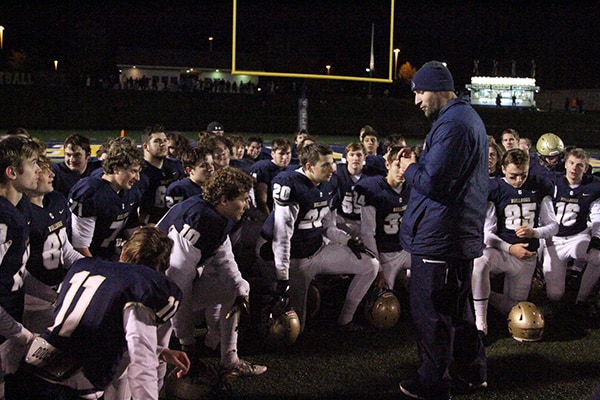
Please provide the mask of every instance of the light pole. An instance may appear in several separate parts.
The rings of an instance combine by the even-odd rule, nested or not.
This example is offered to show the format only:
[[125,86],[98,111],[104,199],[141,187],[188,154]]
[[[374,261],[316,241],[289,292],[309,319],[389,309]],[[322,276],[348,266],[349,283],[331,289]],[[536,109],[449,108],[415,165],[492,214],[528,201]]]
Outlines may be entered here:
[[54,70],[57,71],[58,65],[58,60],[54,60]]
[[394,54],[394,81],[397,80],[398,76],[397,65],[398,61],[398,57],[400,50],[399,48],[396,48],[393,50]]
[[331,75],[330,74],[331,65],[327,65],[325,66],[327,71],[327,75]]
[[4,49],[3,48],[3,35],[4,27],[2,26],[0,26],[0,50]]
[[209,42],[209,51],[212,52],[213,37],[212,36],[208,38]]

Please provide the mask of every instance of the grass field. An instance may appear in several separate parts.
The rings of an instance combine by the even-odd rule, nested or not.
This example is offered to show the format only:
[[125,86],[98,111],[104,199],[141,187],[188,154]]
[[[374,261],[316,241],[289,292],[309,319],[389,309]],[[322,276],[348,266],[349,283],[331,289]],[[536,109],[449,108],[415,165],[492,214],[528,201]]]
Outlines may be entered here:
[[[405,297],[401,300],[403,311],[401,319],[395,328],[373,333],[345,333],[335,327],[335,319],[341,306],[343,289],[339,288],[336,295],[324,296],[324,306],[292,347],[284,351],[276,351],[254,341],[240,342],[240,355],[248,360],[268,366],[269,370],[260,377],[232,381],[232,399],[290,400],[295,399],[403,399],[398,387],[399,381],[413,376],[418,366],[418,359]],[[600,329],[594,321],[577,317],[566,307],[555,311],[546,301],[543,292],[537,291],[529,298],[541,307],[546,317],[546,328],[541,342],[519,343],[509,336],[505,319],[492,311],[490,317],[490,343],[486,348],[488,360],[488,389],[475,394],[455,396],[462,399],[535,400],[586,399],[600,382]],[[570,290],[566,295],[571,301],[576,292]],[[208,360],[217,364],[218,358]]]

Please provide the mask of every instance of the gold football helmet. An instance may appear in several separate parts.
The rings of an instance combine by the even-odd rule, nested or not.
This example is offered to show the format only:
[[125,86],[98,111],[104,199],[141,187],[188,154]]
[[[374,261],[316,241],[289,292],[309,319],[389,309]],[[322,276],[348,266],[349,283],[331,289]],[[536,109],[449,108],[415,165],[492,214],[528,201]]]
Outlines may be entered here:
[[509,332],[515,340],[522,342],[539,341],[542,337],[545,323],[543,314],[541,312],[532,302],[522,301],[515,305],[508,314],[508,328]]
[[544,157],[562,155],[565,149],[564,143],[560,137],[553,133],[544,133],[538,140],[536,144],[536,148],[539,155]]
[[399,301],[392,291],[388,290],[382,290],[376,292],[366,300],[364,310],[366,319],[370,324],[379,329],[389,329],[395,326],[399,318],[401,309]]

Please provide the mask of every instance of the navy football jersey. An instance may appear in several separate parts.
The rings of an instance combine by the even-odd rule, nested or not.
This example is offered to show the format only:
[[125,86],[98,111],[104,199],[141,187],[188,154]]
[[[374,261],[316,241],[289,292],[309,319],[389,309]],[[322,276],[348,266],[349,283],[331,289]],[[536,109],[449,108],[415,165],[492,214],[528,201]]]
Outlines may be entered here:
[[[297,171],[287,171],[277,175],[273,180],[272,186],[274,200],[278,206],[287,206],[298,203],[299,211],[294,227],[294,232],[291,239],[291,247],[290,254],[291,258],[305,258],[314,254],[321,247],[323,240],[322,223],[324,217],[330,212],[335,196],[335,190],[330,182],[325,182],[316,187],[307,176]],[[273,226],[273,213],[271,213],[263,228],[265,238],[273,235],[268,232]]]
[[213,207],[199,196],[193,196],[170,209],[157,225],[167,235],[172,226],[182,236],[188,239],[197,248],[201,250],[201,259],[198,263],[202,263],[208,258],[215,254],[220,246],[224,243],[236,222],[227,219],[216,212]]
[[584,176],[581,184],[572,189],[563,173],[556,183],[556,190],[552,200],[559,224],[559,230],[556,236],[570,236],[584,231],[587,227],[591,204],[600,197],[600,182],[594,180],[592,177]]
[[[118,193],[112,188],[109,182],[96,177],[89,177],[79,181],[72,189],[69,200],[69,206],[74,216],[85,218],[95,217],[95,225],[91,243],[88,247],[93,256],[108,259],[114,258],[116,241],[128,221],[130,215],[135,215],[135,211],[140,201],[140,193],[135,187],[130,190],[122,190]],[[73,246],[77,248],[82,247],[79,243],[75,230],[73,236]],[[133,227],[137,222],[133,217],[130,223]]]
[[336,188],[337,198],[335,204],[338,214],[350,220],[360,220],[360,205],[358,201],[357,193],[355,191],[355,185],[362,180],[365,176],[363,173],[355,183],[347,168],[347,164],[338,164],[336,174],[332,177],[331,184]]
[[270,210],[274,209],[273,208],[273,200],[271,188],[271,184],[274,177],[283,171],[271,160],[262,160],[257,162],[252,165],[250,171],[250,175],[259,183],[263,183],[267,185],[267,204]]
[[53,182],[54,189],[60,193],[66,198],[68,198],[69,193],[73,186],[81,179],[90,176],[94,171],[98,170],[102,171],[102,161],[96,159],[94,160],[88,160],[86,169],[83,174],[79,174],[79,172],[69,169],[64,162],[53,164],[51,168],[55,175]]
[[375,236],[378,252],[382,253],[389,252],[400,252],[402,248],[398,237],[402,216],[407,207],[410,191],[407,184],[403,184],[399,192],[395,190],[388,184],[385,177],[381,176],[375,176],[362,179],[357,183],[355,189],[358,194],[358,200],[361,206],[370,206],[375,207],[376,213],[376,227]]
[[202,195],[202,188],[195,183],[188,177],[174,182],[169,185],[166,191],[165,196],[166,203],[168,208],[172,207],[176,204],[181,202],[195,195]]
[[144,266],[124,263],[111,262],[94,258],[83,258],[72,265],[62,283],[54,315],[54,325],[48,328],[42,335],[49,343],[72,356],[90,382],[100,389],[105,388],[114,377],[115,370],[127,348],[123,318],[124,308],[133,305],[142,305],[153,312],[156,326],[166,322],[176,313],[181,297],[181,291],[174,282],[163,274]]
[[31,218],[31,204],[26,196],[22,197],[16,207],[4,197],[0,196],[0,306],[10,314],[17,322],[22,320],[24,302],[23,275],[29,254],[29,233]]
[[552,196],[553,192],[553,187],[551,183],[539,176],[528,177],[521,188],[515,188],[509,184],[502,178],[494,178],[489,180],[489,188],[488,201],[495,203],[497,222],[496,233],[501,239],[510,244],[521,243],[530,243],[526,250],[533,251],[537,251],[539,244],[539,239],[535,238],[518,238],[514,230],[521,226],[526,225],[532,228],[538,227],[540,204],[545,196]]
[[30,226],[30,255],[26,266],[29,273],[45,284],[51,286],[61,283],[66,273],[63,263],[62,253],[64,244],[70,235],[71,214],[65,197],[57,191],[44,194],[43,207],[32,203],[32,222]]
[[387,176],[387,170],[384,157],[378,154],[379,155],[367,155],[363,169],[363,174],[370,176],[374,176],[378,175]]
[[168,209],[165,196],[167,188],[170,184],[183,178],[185,174],[183,167],[180,161],[175,159],[164,158],[162,169],[158,168],[144,160],[140,180],[143,195],[140,207],[141,224],[156,223],[165,214]]
[[250,159],[232,159],[234,158],[230,159],[229,166],[235,168],[239,169],[249,174],[252,166],[255,162]]

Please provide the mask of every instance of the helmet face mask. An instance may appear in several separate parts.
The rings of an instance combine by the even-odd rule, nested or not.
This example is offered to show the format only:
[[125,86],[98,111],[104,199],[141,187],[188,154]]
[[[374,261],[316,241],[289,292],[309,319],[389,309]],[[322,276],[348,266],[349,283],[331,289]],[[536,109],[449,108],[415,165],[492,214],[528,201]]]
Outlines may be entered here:
[[298,337],[301,330],[299,318],[295,310],[289,306],[289,298],[275,297],[270,299],[267,303],[261,310],[261,322],[259,328],[259,334],[266,343],[276,346],[286,346],[294,344]]
[[401,307],[397,297],[389,290],[378,290],[367,298],[364,308],[365,318],[371,325],[378,329],[389,329],[394,327],[399,319]]
[[544,317],[540,310],[531,302],[523,301],[515,305],[511,310],[508,316],[508,331],[515,340],[523,342],[537,341],[541,339],[543,334],[545,324]]

